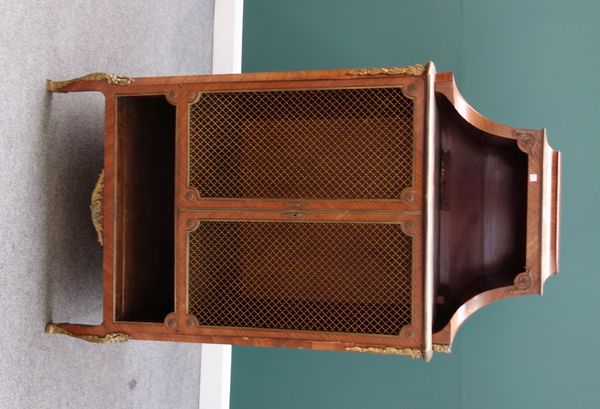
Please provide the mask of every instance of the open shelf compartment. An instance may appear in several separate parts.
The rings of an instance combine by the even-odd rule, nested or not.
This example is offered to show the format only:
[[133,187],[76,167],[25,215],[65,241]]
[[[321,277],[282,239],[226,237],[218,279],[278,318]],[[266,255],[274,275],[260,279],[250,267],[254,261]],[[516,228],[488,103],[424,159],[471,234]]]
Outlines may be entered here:
[[474,296],[489,290],[512,285],[515,277],[525,269],[526,257],[528,157],[517,145],[517,141],[492,135],[476,128],[463,119],[445,97],[439,96],[437,101],[439,116],[440,143],[439,258],[439,273],[436,300],[436,317],[433,331],[441,330],[461,305]]
[[162,322],[167,314],[174,311],[174,243],[175,155],[176,108],[167,102],[163,95],[153,96],[122,96],[117,98],[116,108],[117,154],[116,208],[117,212],[115,299],[115,320],[122,321]]

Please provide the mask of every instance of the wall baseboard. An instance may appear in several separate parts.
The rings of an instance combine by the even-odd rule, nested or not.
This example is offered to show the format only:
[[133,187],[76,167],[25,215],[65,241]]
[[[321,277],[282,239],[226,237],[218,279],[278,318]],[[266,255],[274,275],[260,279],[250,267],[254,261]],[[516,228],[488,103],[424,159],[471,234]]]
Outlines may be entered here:
[[242,51],[243,11],[243,0],[215,0],[214,13],[213,52],[213,74],[241,73]]
[[[212,74],[241,73],[242,48],[243,10],[243,0],[215,0],[214,13],[213,40],[213,51]],[[203,344],[201,354],[199,409],[229,409],[230,397],[231,363],[231,357],[232,349],[231,345]]]
[[199,405],[199,409],[229,409],[230,395],[231,365],[231,345],[203,344],[201,354]]

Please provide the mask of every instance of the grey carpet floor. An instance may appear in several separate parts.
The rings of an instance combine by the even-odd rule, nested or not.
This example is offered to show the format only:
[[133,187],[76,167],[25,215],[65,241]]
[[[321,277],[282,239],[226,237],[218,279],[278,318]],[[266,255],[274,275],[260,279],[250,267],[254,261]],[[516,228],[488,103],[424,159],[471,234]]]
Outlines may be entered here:
[[89,219],[89,196],[102,165],[103,97],[96,93],[48,94],[44,88],[44,79],[66,79],[95,71],[105,71],[137,76],[207,73],[211,70],[213,0],[47,1],[22,0],[16,1],[0,0],[0,218],[0,408],[198,408],[200,345],[151,342],[133,342],[115,345],[94,345],[62,336],[44,336],[43,331],[47,321],[97,323],[101,318],[101,251]]

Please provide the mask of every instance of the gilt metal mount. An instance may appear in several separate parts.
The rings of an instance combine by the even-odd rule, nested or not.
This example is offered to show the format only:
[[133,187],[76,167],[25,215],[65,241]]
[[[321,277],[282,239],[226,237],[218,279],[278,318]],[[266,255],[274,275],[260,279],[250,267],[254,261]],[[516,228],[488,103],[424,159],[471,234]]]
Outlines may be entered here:
[[64,87],[76,82],[81,81],[93,81],[106,80],[107,83],[111,85],[129,85],[133,83],[134,79],[130,77],[123,76],[119,76],[114,74],[101,72],[94,72],[77,78],[63,81],[58,81],[46,80],[46,90],[53,92],[60,92]]
[[102,344],[109,344],[120,343],[125,342],[130,340],[130,336],[126,334],[118,332],[108,333],[103,336],[95,335],[78,335],[71,332],[57,325],[53,324],[48,324],[45,331],[46,334],[59,334],[77,338],[84,340],[88,342]]
[[367,68],[355,69],[348,71],[348,75],[358,76],[377,75],[395,75],[399,74],[414,75],[423,75],[426,71],[426,67],[420,64],[417,64],[412,66],[396,67]]
[[103,222],[102,224],[103,212],[102,206],[103,204],[104,182],[104,170],[102,170],[99,176],[91,196],[91,200],[90,207],[92,222],[96,231],[97,235],[97,239],[100,245],[103,246]]

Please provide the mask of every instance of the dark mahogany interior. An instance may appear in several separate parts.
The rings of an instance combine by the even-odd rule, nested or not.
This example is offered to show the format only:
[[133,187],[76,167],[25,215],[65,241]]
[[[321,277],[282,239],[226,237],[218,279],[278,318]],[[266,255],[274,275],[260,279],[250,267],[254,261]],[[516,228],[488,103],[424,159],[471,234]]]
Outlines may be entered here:
[[440,151],[439,250],[438,283],[436,291],[436,311],[434,331],[438,331],[446,325],[456,310],[467,300],[484,291],[512,284],[516,275],[525,269],[527,190],[527,155],[518,148],[515,141],[490,135],[475,128],[463,119],[445,97],[438,95]]
[[167,314],[174,311],[174,195],[175,169],[175,107],[168,103],[163,96],[150,96],[138,97],[130,96],[117,98],[117,152],[118,232],[117,276],[115,300],[117,320],[130,321],[162,322]]

